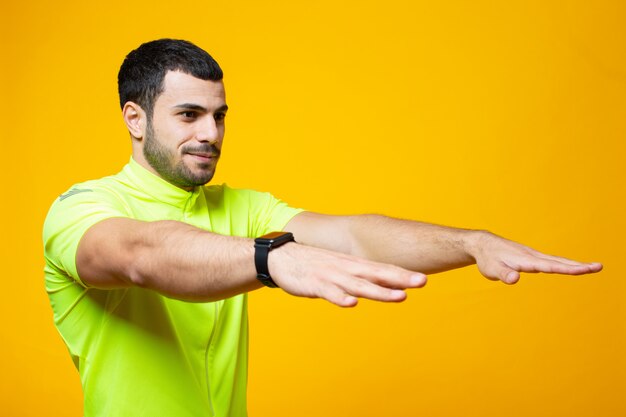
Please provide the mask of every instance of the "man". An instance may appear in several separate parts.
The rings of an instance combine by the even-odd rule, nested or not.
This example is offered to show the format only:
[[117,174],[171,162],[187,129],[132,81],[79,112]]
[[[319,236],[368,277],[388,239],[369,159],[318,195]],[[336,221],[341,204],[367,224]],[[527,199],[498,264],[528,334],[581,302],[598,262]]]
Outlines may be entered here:
[[359,297],[393,303],[404,300],[406,289],[425,285],[425,274],[476,264],[485,277],[511,284],[518,280],[521,272],[543,272],[581,274],[600,271],[602,265],[582,263],[544,254],[485,231],[462,230],[378,216],[330,216],[293,209],[268,194],[219,185],[205,186],[212,178],[220,155],[227,110],[221,67],[205,52],[187,41],[163,39],[143,44],[125,58],[118,77],[121,108],[132,142],[132,158],[119,174],[73,186],[53,204],[44,227],[46,285],[54,312],[55,322],[81,374],[86,416],[246,416],[247,332],[246,293],[266,286],[277,287],[294,296],[323,298],[341,307],[355,306]]

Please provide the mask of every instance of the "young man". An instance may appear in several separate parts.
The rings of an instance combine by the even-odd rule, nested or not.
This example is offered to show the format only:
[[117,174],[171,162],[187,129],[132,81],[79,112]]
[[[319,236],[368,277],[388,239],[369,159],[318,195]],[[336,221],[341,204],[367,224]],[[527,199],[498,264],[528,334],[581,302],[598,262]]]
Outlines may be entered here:
[[330,216],[293,209],[267,193],[232,189],[224,185],[205,186],[212,178],[221,152],[227,108],[220,66],[204,51],[186,41],[164,39],[144,44],[127,56],[119,72],[120,105],[132,142],[132,158],[119,174],[73,186],[53,204],[44,227],[46,285],[57,326],[79,370],[85,395],[85,416],[131,415],[198,416],[246,416],[247,332],[246,293],[264,286],[277,287],[295,296],[323,298],[342,307],[355,306],[359,297],[388,302],[403,301],[406,289],[424,286],[425,274],[476,264],[483,276],[513,284],[522,272],[581,274],[600,271],[601,264],[587,264],[547,255],[484,231],[462,230],[378,216]]

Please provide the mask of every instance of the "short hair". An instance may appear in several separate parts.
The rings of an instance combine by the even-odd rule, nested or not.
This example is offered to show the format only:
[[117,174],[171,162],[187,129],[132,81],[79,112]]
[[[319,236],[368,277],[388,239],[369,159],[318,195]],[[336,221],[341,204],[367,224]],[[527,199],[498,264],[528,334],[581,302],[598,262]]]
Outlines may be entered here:
[[144,43],[127,55],[119,70],[118,77],[118,88],[120,103],[122,109],[126,102],[132,101],[138,104],[146,113],[149,120],[152,116],[154,104],[159,94],[163,92],[163,81],[168,71],[179,71],[204,80],[218,81],[223,79],[223,73],[219,65],[207,52],[188,41],[172,39],[160,39]]

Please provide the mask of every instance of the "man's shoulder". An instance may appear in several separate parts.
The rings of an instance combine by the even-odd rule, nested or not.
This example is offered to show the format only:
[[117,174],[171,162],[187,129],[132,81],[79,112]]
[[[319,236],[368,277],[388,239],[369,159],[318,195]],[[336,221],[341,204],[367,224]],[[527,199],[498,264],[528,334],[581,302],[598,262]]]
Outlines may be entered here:
[[91,193],[97,190],[107,189],[108,187],[113,181],[111,180],[113,176],[101,177],[103,178],[89,180],[73,184],[70,188],[65,191],[58,196],[58,201],[62,201],[80,193]]
[[88,180],[76,183],[72,185],[66,190],[59,195],[56,201],[63,201],[78,194],[100,192],[109,192],[119,187],[120,182],[118,176],[121,174],[116,174],[94,179]]
[[109,206],[123,206],[123,199],[120,195],[120,189],[122,182],[119,177],[121,173],[107,176],[96,179],[87,180],[73,184],[67,189],[58,195],[52,203],[48,213],[48,217],[57,213],[65,214],[74,207],[83,207],[87,204],[91,205],[96,204],[105,204]]

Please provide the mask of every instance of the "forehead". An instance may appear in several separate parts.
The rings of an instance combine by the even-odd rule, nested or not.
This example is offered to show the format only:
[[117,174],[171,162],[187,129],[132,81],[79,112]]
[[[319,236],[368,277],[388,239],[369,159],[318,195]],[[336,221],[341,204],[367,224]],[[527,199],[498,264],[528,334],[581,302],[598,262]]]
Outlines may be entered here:
[[170,71],[164,76],[163,92],[159,95],[155,104],[168,105],[174,105],[182,103],[194,103],[208,108],[215,107],[219,107],[225,104],[225,92],[223,82],[219,81],[203,80],[179,71]]

